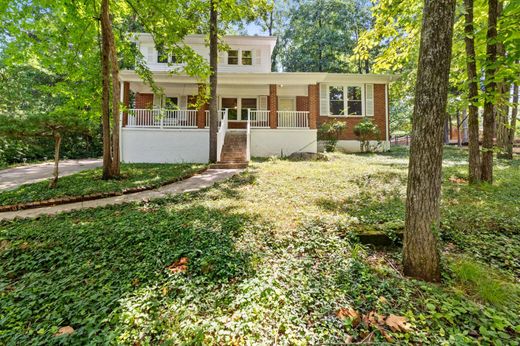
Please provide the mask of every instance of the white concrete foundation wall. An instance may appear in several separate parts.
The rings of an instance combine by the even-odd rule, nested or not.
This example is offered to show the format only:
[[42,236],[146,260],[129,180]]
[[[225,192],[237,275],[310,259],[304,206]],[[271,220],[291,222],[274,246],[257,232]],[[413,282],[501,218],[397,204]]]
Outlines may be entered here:
[[209,159],[209,129],[155,129],[123,128],[121,132],[121,158],[123,162],[136,163],[179,163],[183,162],[196,163],[207,163]]
[[260,157],[279,156],[283,153],[284,157],[295,152],[308,152],[317,153],[317,130],[311,129],[251,129],[251,157]]
[[[350,152],[352,153],[356,152],[360,152],[360,141],[356,140],[339,140],[337,143],[337,149],[346,152]],[[380,146],[377,151],[388,151],[390,148],[390,141],[381,141]],[[320,141],[318,144],[319,151],[324,151],[324,142]],[[373,147],[377,146],[378,141],[370,141],[370,146]]]

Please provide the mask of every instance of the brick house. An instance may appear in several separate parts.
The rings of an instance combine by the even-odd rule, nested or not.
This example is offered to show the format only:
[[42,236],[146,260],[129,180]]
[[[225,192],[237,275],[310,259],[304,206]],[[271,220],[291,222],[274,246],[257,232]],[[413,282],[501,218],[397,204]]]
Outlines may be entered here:
[[[354,126],[365,117],[372,119],[379,129],[383,150],[389,147],[388,85],[394,79],[391,75],[292,72],[271,72],[271,55],[276,42],[276,37],[246,36],[227,36],[223,39],[231,49],[219,55],[218,94],[219,115],[218,146],[218,157],[221,162],[248,161],[251,156],[262,157],[277,155],[288,155],[295,152],[317,152],[320,147],[317,132],[319,125],[334,118],[347,123],[347,127],[340,135],[339,147],[348,151],[358,151],[360,147],[353,130]],[[170,69],[184,66],[170,56],[166,56],[157,51],[150,34],[136,34],[136,42],[154,76],[154,81],[163,91],[161,95],[153,93],[152,89],[132,70],[121,71],[122,99],[128,110],[123,114],[121,134],[121,157],[124,162],[207,162],[209,155],[209,114],[206,104],[197,108],[194,104],[201,87],[195,79],[183,74],[171,74]],[[204,58],[210,55],[202,35],[187,36],[186,43]]]

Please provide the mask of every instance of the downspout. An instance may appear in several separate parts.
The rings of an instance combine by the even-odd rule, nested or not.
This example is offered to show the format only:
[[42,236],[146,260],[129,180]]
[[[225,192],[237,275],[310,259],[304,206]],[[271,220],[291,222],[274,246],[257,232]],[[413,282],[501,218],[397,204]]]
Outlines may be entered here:
[[385,107],[386,125],[386,141],[390,142],[389,141],[389,99],[389,94],[388,96],[389,88],[388,83],[386,83],[385,86]]

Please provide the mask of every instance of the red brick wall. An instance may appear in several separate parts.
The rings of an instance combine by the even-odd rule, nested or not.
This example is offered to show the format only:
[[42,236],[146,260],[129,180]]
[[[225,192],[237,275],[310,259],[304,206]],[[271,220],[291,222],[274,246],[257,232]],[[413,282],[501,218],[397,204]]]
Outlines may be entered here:
[[309,104],[308,97],[306,96],[297,96],[296,99],[296,111],[309,111]]
[[143,109],[152,108],[153,106],[153,94],[143,93],[136,93],[135,98],[135,107],[138,109]]
[[[380,131],[380,135],[378,139],[385,140],[386,136],[386,115],[385,92],[385,84],[374,84],[374,116],[371,118],[378,127]],[[364,117],[335,117],[319,116],[318,121],[318,126],[327,121],[334,119],[346,122],[347,128],[343,130],[339,137],[340,140],[357,140],[358,138],[353,132],[355,125],[361,121]]]
[[277,86],[276,84],[273,84],[269,85],[269,95],[268,102],[270,114],[269,116],[270,118],[270,128],[277,128],[277,117],[278,103],[277,90]]
[[308,97],[309,119],[309,127],[312,129],[316,129],[318,125],[319,119],[319,87],[318,83],[313,85],[308,85]]
[[[124,82],[123,85],[123,104],[126,109],[130,108],[130,83],[128,82]],[[126,111],[124,112],[123,113],[123,118],[122,125],[123,127],[127,126],[128,122],[128,112]]]

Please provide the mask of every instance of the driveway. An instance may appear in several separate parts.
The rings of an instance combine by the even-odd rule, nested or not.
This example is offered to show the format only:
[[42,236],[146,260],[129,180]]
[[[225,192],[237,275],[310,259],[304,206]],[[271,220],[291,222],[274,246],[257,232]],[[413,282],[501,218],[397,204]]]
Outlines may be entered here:
[[[13,189],[23,184],[32,183],[48,179],[52,176],[54,166],[53,162],[47,162],[45,163],[23,166],[1,170],[0,171],[0,192],[6,190]],[[59,175],[60,177],[72,174],[81,171],[102,166],[102,159],[81,159],[79,160],[68,160],[60,161],[59,170]]]

